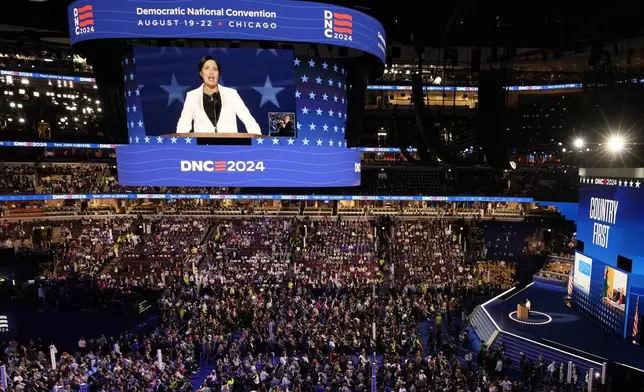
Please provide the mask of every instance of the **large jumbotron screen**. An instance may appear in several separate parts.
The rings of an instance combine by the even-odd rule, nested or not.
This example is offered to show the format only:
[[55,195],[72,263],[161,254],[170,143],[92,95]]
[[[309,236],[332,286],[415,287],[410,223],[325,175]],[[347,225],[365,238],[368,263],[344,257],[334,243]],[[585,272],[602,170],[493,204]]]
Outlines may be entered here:
[[[205,186],[209,185],[250,186],[359,186],[360,176],[359,152],[346,148],[347,92],[346,71],[341,62],[296,55],[292,50],[133,47],[131,55],[123,59],[129,143],[128,149],[117,149],[119,179],[123,184],[140,185]],[[240,134],[263,137],[252,138],[249,146],[198,145],[196,136],[234,136]]]
[[[122,63],[129,144],[116,147],[119,182],[124,185],[145,186],[332,187],[356,186],[360,184],[360,152],[346,147],[345,135],[351,112],[347,97],[348,61],[362,69],[374,64],[380,70],[385,60],[386,44],[384,29],[376,19],[355,10],[328,4],[282,0],[273,2],[192,0],[177,2],[138,0],[78,0],[68,7],[70,36],[73,44],[100,45],[97,41],[120,40],[130,49]],[[159,39],[185,39],[180,45],[161,45]]]

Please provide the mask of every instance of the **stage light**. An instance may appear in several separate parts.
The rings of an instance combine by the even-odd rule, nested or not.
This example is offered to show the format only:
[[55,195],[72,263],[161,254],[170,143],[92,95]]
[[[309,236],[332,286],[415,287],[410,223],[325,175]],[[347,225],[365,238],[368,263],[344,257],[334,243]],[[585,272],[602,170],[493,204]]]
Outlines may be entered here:
[[580,138],[576,138],[574,142],[574,146],[577,148],[580,148],[584,146],[584,140]]
[[613,152],[620,152],[624,147],[624,139],[620,136],[613,136],[609,139],[608,144],[608,148]]

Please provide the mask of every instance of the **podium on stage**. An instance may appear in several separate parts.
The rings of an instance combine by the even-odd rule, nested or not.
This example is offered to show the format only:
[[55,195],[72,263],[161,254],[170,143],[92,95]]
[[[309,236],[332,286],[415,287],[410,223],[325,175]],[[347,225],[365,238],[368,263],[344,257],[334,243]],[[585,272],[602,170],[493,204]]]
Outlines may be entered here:
[[529,310],[526,306],[522,304],[518,304],[517,307],[517,318],[521,320],[528,320],[529,316]]

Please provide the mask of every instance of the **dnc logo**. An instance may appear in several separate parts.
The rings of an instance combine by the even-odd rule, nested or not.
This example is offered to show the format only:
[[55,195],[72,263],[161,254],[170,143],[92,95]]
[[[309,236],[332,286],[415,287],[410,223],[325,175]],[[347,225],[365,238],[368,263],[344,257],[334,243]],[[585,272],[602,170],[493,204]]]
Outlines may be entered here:
[[73,13],[74,31],[76,36],[94,32],[94,26],[93,5],[85,5],[85,6],[73,8]]
[[352,15],[334,12],[325,9],[324,14],[324,34],[326,38],[333,39],[337,39],[347,41],[352,41]]

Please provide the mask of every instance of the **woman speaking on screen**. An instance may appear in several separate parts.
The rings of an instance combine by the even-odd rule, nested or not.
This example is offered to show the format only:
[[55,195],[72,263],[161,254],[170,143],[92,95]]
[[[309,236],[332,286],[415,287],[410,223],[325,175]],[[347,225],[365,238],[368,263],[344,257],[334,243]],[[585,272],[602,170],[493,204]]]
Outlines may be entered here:
[[217,60],[210,56],[203,56],[199,62],[198,67],[200,77],[204,83],[198,88],[187,93],[181,116],[177,125],[177,133],[188,133],[192,131],[196,133],[238,133],[237,124],[237,116],[244,123],[247,133],[261,135],[261,129],[235,89],[219,86],[219,80],[221,69]]

